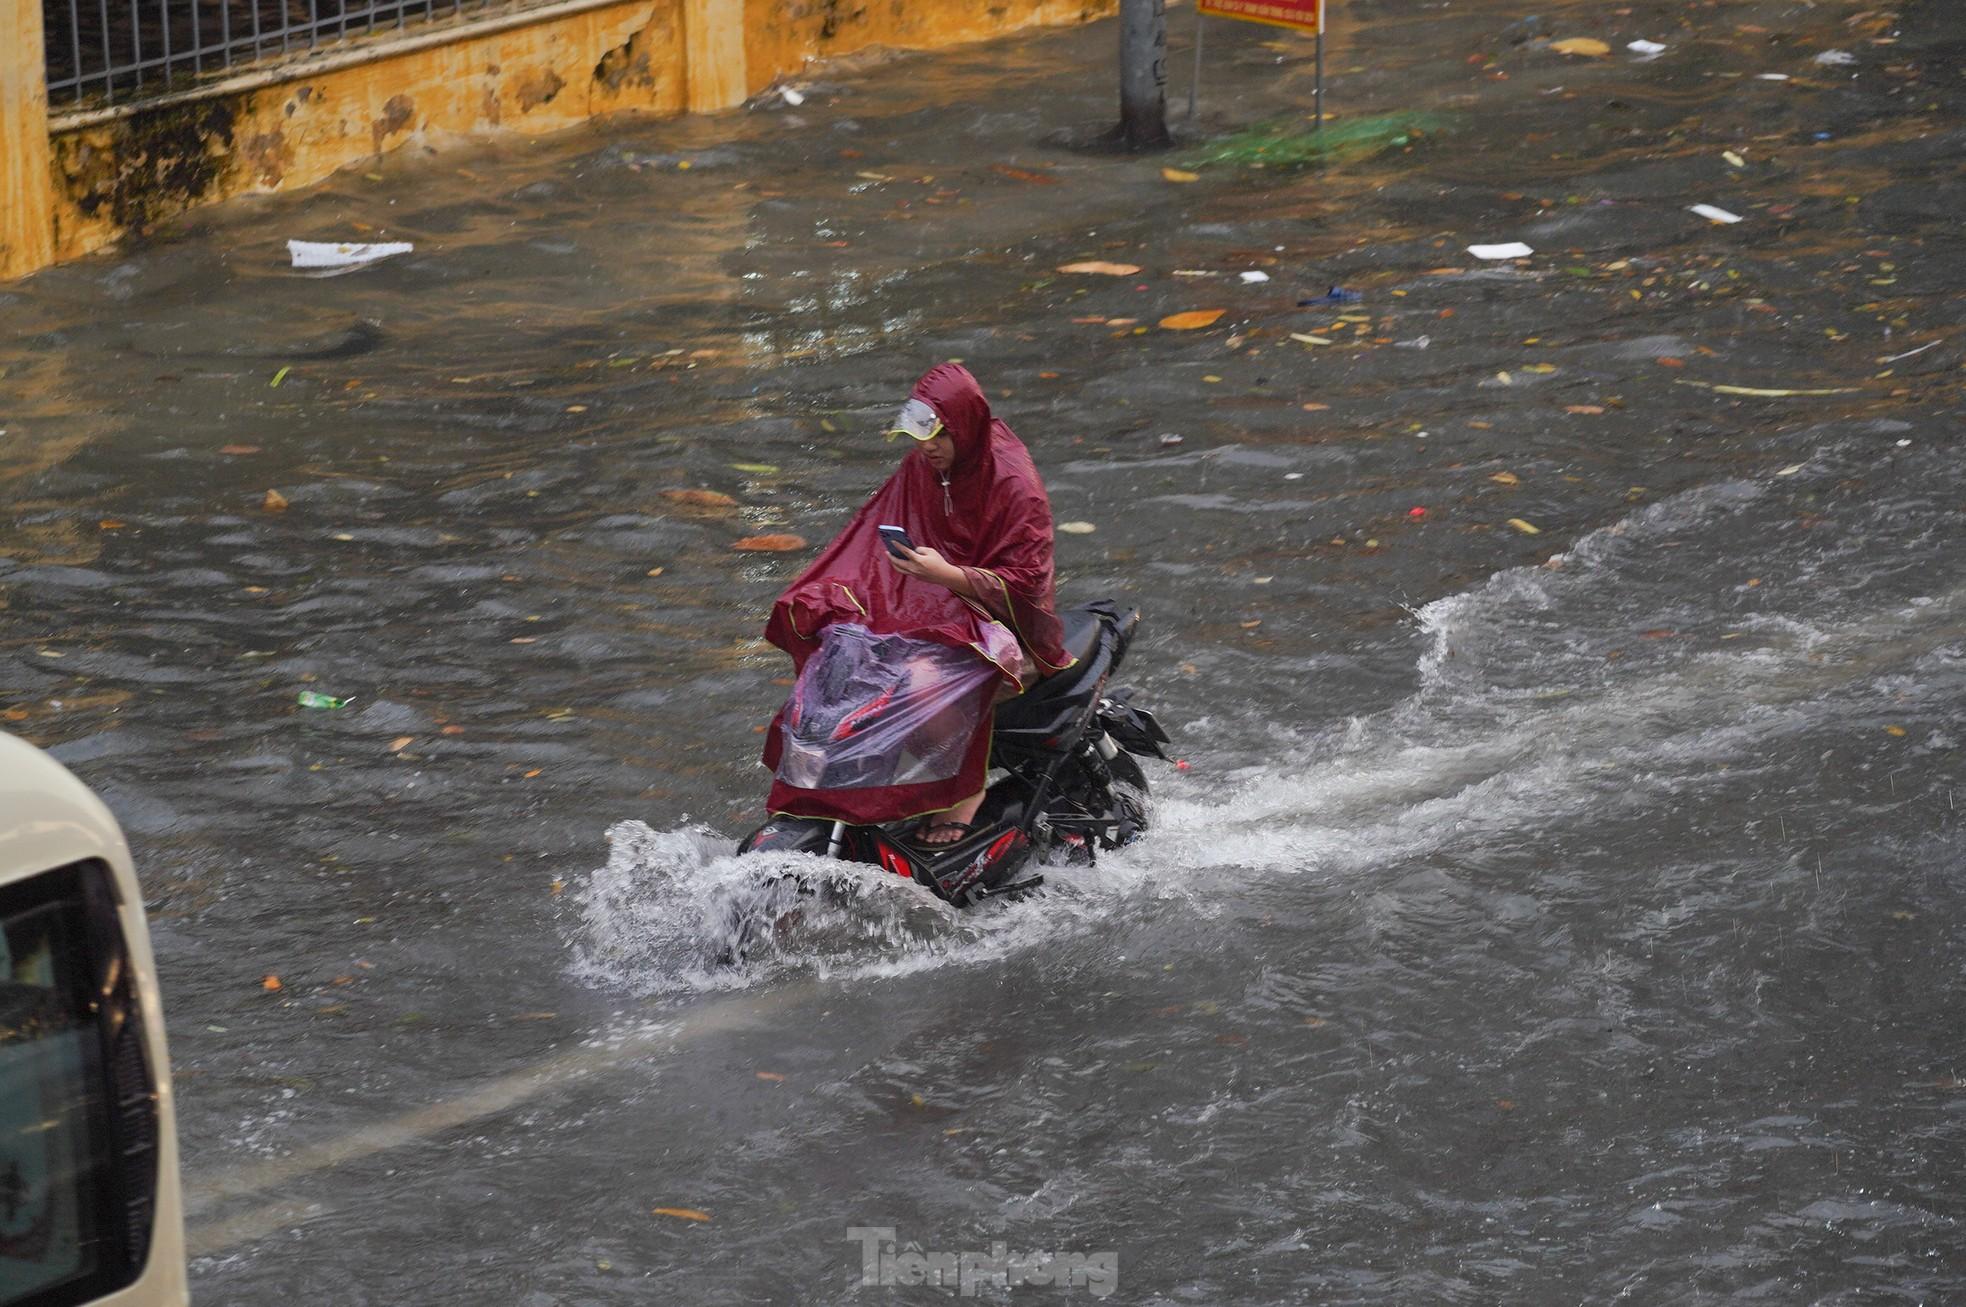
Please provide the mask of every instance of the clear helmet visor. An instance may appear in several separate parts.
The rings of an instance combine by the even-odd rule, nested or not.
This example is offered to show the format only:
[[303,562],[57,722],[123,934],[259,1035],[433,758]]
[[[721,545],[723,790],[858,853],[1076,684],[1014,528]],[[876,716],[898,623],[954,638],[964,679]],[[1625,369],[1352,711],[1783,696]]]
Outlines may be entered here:
[[928,402],[919,398],[911,398],[901,408],[887,429],[886,436],[890,440],[898,436],[905,435],[917,441],[928,441],[944,430],[942,421]]

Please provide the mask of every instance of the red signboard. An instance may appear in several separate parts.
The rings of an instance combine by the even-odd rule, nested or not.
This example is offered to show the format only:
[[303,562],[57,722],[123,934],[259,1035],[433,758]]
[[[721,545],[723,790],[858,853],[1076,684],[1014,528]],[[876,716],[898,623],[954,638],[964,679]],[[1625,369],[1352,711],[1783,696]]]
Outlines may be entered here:
[[1199,13],[1203,15],[1241,19],[1291,28],[1312,33],[1323,34],[1325,0],[1199,0]]

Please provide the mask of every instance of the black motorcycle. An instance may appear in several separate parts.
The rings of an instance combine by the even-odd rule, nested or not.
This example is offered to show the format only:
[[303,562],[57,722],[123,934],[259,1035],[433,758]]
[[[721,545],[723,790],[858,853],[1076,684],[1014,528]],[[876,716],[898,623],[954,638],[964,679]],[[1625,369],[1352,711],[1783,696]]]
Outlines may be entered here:
[[1064,646],[1077,662],[996,708],[988,789],[969,834],[952,843],[929,845],[915,839],[912,822],[859,826],[822,819],[776,817],[742,841],[737,852],[804,852],[873,866],[911,880],[958,907],[1030,891],[1044,882],[1035,868],[1059,861],[1086,863],[1137,838],[1147,829],[1147,779],[1134,755],[1166,759],[1167,736],[1152,712],[1133,703],[1131,689],[1109,687],[1139,622],[1138,611],[1122,612],[1108,600],[1061,612]]

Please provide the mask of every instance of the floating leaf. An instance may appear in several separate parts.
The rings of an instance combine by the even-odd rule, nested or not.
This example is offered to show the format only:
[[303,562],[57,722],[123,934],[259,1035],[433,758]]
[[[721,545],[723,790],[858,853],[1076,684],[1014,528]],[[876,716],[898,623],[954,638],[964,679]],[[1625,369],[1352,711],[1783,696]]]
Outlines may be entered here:
[[753,552],[790,552],[804,549],[808,543],[802,536],[786,533],[777,533],[751,536],[740,539],[731,546],[735,550]]
[[277,992],[284,988],[280,978],[274,974],[268,974],[262,977],[261,986],[265,992]]
[[1171,315],[1161,319],[1158,325],[1163,329],[1184,331],[1205,328],[1213,324],[1225,315],[1226,309],[1188,311]]
[[1897,725],[1890,725],[1885,728],[1886,733],[1894,737],[1903,737],[1907,734],[1907,730],[1903,726]]
[[99,521],[98,525],[100,530],[120,530],[124,528],[126,524],[122,521],[116,519],[106,518]]
[[389,746],[389,751],[393,753],[401,751],[413,742],[414,737],[410,736],[405,736],[394,739]]
[[[1327,346],[1333,343],[1330,339],[1311,334],[1299,333],[1289,333],[1289,338],[1295,341],[1309,345]],[[1328,406],[1319,405],[1320,408]]]
[[1540,529],[1532,524],[1520,518],[1512,518],[1507,520],[1507,524],[1522,533],[1530,535],[1540,534]]
[[651,1208],[651,1215],[664,1216],[695,1222],[708,1222],[712,1220],[710,1215],[700,1210],[680,1207],[665,1207]]
[[1490,475],[1489,479],[1499,484],[1512,487],[1519,484],[1519,479],[1516,474],[1508,471],[1500,471]]
[[1167,181],[1175,183],[1190,183],[1198,180],[1198,173],[1167,167],[1162,167],[1161,176]]
[[759,463],[734,463],[730,465],[733,469],[750,474],[764,476],[777,474],[780,470],[777,466]]
[[1132,276],[1142,271],[1138,265],[1100,261],[1083,261],[1060,266],[1057,270],[1059,273],[1116,276]]
[[255,454],[261,452],[261,447],[257,446],[240,444],[229,444],[220,448],[219,452],[223,455],[232,456],[239,456]]
[[758,1080],[774,1083],[781,1083],[786,1080],[786,1076],[780,1073],[765,1071],[758,1071],[754,1073]]
[[1095,524],[1085,521],[1069,521],[1056,524],[1057,533],[1080,535],[1093,533],[1096,529]]
[[262,503],[263,510],[267,512],[283,512],[289,507],[288,499],[275,489],[268,489],[265,493]]
[[1587,404],[1573,404],[1564,406],[1567,413],[1587,415],[1601,415],[1606,411],[1602,406]]
[[1591,57],[1601,57],[1610,54],[1610,47],[1606,42],[1592,38],[1577,37],[1553,42],[1550,48],[1560,53]]
[[280,368],[273,377],[269,384],[269,388],[278,388],[292,369],[291,364]]
[[1060,179],[1051,175],[1020,168],[1005,164],[992,164],[992,171],[1009,178],[1027,183],[1049,185],[1059,184]]
[[718,508],[731,508],[737,506],[737,501],[727,494],[705,489],[674,489],[662,491],[663,497],[673,502],[699,507]]

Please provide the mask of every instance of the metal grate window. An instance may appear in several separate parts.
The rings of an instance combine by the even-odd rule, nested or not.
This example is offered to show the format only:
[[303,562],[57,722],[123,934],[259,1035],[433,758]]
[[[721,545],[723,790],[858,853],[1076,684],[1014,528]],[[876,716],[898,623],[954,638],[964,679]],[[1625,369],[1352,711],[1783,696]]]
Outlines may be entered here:
[[261,59],[327,47],[350,38],[468,12],[495,12],[515,7],[510,0],[43,0],[50,109],[139,100],[194,86]]

